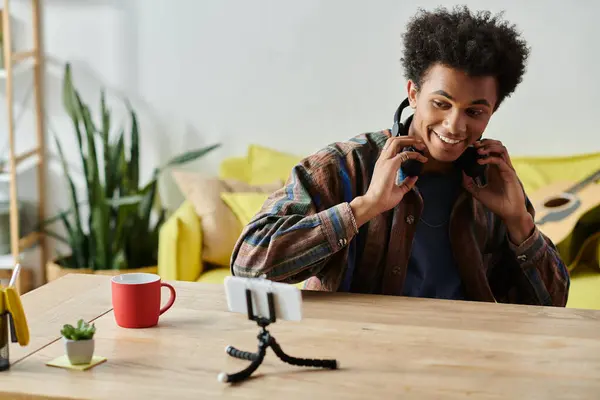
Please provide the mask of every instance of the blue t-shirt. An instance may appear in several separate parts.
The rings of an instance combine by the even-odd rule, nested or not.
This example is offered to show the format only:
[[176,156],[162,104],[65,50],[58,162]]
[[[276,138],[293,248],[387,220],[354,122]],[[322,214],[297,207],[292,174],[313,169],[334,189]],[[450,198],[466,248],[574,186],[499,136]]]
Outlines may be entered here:
[[449,219],[455,201],[460,191],[462,176],[458,169],[449,173],[428,173],[420,176],[416,185],[423,199],[424,205],[421,217],[417,224],[403,290],[404,296],[450,299],[464,299],[462,283],[453,254],[449,238]]

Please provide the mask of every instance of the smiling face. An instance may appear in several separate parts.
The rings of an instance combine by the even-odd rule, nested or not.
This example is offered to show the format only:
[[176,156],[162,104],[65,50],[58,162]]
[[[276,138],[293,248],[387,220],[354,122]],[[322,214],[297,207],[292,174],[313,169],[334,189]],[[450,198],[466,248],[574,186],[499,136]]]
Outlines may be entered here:
[[428,169],[445,169],[462,154],[467,147],[477,141],[482,135],[494,110],[497,99],[497,86],[496,79],[490,76],[480,77],[470,77],[461,71],[437,64],[430,68],[423,80],[421,87],[417,87],[413,81],[408,82],[408,95],[411,107],[415,109],[413,120],[409,129],[409,135],[414,135],[420,137],[427,147]]

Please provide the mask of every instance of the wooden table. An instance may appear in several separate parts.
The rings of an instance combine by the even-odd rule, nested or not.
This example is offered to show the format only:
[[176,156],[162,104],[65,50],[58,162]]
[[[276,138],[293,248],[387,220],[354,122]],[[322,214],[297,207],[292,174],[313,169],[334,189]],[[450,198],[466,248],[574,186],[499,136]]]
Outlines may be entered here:
[[[231,358],[223,351],[228,344],[249,351],[256,351],[258,327],[243,315],[227,312],[222,285],[174,282],[178,295],[175,305],[163,315],[157,327],[138,330],[118,328],[111,310],[109,277],[69,275],[22,296],[32,335],[31,344],[25,348],[11,347],[12,369],[0,374],[0,398],[14,398],[203,399],[216,397],[258,399],[312,399],[329,397],[346,399],[431,398],[505,398],[509,399],[600,398],[600,311],[446,301],[367,295],[304,292],[304,320],[300,322],[279,321],[269,329],[287,353],[298,357],[337,358],[342,368],[333,371],[290,366],[280,361],[271,350],[252,379],[237,385],[222,384],[216,380],[220,371],[235,372],[245,367],[247,362]],[[96,354],[108,357],[107,362],[85,372],[48,367],[46,362],[65,353],[59,332],[63,323],[74,322],[81,317],[96,324]]]

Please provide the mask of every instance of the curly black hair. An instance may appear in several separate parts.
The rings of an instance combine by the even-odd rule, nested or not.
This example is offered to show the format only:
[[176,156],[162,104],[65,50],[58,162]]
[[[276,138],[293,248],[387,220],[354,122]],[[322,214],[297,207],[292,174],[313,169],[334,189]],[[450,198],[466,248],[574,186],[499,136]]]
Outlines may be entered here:
[[406,32],[403,36],[404,51],[402,59],[405,76],[420,87],[429,68],[437,63],[460,70],[472,76],[495,76],[498,83],[498,99],[496,109],[506,97],[510,96],[522,79],[530,49],[513,24],[501,19],[502,13],[493,16],[489,11],[472,12],[465,6],[458,6],[450,10],[440,6],[432,11],[419,10],[408,22]]

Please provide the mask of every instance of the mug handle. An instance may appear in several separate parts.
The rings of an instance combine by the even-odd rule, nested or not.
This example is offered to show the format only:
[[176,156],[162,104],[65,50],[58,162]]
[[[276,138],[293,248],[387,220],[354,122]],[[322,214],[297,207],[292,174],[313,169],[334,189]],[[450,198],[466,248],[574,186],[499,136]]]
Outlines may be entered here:
[[159,314],[160,315],[161,315],[169,309],[173,305],[176,298],[176,293],[174,288],[170,284],[163,282],[161,282],[161,287],[167,287],[170,291],[171,295],[169,300],[165,306],[160,309]]

